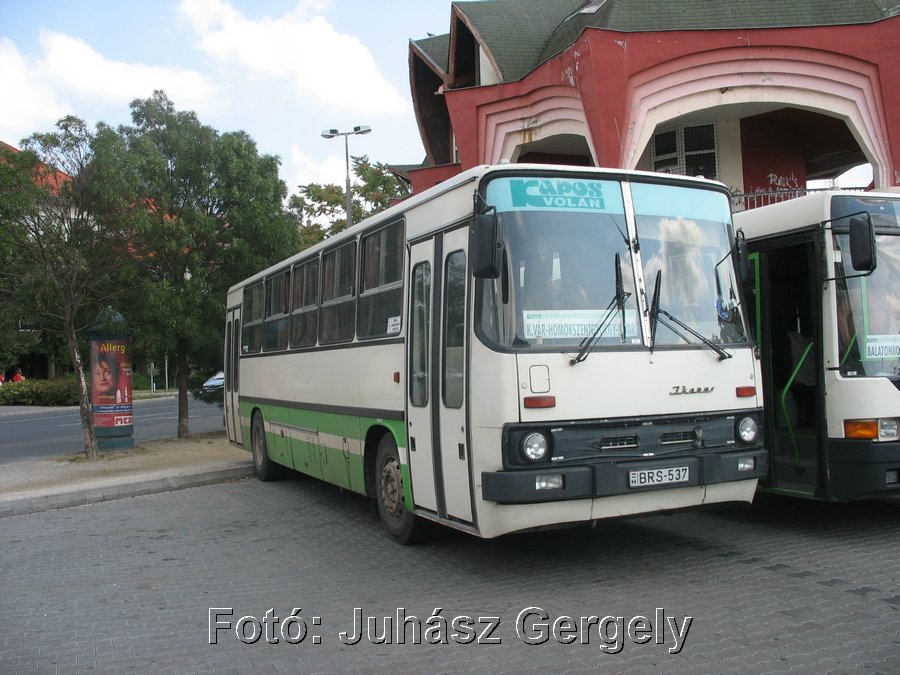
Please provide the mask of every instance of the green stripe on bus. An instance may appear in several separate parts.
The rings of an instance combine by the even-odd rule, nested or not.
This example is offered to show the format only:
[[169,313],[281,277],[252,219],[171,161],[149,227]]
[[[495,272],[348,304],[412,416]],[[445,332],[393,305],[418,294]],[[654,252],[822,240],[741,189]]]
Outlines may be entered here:
[[[320,412],[268,403],[255,403],[241,402],[239,408],[242,421],[250,421],[255,411],[259,410],[270,429],[272,424],[286,427],[291,437],[267,431],[266,440],[270,458],[295,470],[365,495],[365,440],[373,426],[383,428],[392,434],[398,448],[404,448],[407,440],[405,422],[400,420]],[[406,464],[402,463],[404,498],[408,508],[412,509],[412,496],[409,471]],[[309,458],[310,446],[302,438],[304,431],[316,433],[315,458]],[[250,446],[251,427],[242,423],[241,430],[246,448]],[[337,439],[347,439],[349,444],[346,453],[344,446],[334,447]]]

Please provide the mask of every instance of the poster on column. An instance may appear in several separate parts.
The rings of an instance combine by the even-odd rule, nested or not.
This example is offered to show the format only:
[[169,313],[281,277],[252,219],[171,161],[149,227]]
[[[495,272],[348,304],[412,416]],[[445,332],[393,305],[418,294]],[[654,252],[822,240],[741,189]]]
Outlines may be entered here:
[[91,340],[91,398],[94,427],[116,427],[131,426],[133,422],[132,393],[132,369],[128,341],[120,339]]

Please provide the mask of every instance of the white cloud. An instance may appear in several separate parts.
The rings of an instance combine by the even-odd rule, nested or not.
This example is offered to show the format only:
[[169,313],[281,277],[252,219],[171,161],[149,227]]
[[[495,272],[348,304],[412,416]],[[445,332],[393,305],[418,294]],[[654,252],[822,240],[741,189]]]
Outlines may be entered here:
[[81,40],[61,33],[41,31],[40,39],[43,55],[35,67],[45,81],[57,83],[82,100],[89,100],[102,104],[113,104],[125,109],[134,98],[147,98],[157,89],[163,89],[169,98],[177,103],[177,107],[192,109],[200,113],[212,110],[217,98],[214,84],[205,76],[195,71],[173,67],[148,66],[108,59]]
[[0,90],[3,94],[0,98],[0,139],[13,145],[18,144],[21,139],[36,131],[50,130],[55,122],[66,115],[72,114],[72,108],[69,104],[58,99],[52,90],[37,74],[12,41],[6,38],[0,38],[0,62],[3,66],[0,70]]
[[291,177],[287,180],[289,192],[293,194],[297,192],[297,186],[311,183],[344,185],[346,178],[346,163],[342,155],[326,157],[320,160],[304,152],[299,145],[291,145],[289,164],[284,173]]
[[320,2],[299,3],[295,10],[276,18],[249,19],[224,0],[183,0],[180,9],[199,36],[199,48],[224,64],[243,68],[251,72],[280,80],[291,86],[298,97],[342,111],[358,111],[363,101],[368,113],[375,115],[403,115],[408,104],[392,84],[382,76],[370,51],[356,36],[341,34],[321,15],[313,15],[325,5]]
[[58,32],[42,31],[39,37],[40,50],[38,56],[26,57],[9,38],[0,38],[0,92],[0,139],[13,144],[37,131],[50,131],[59,119],[70,114],[77,115],[91,124],[101,119],[112,123],[116,121],[103,116],[111,110],[123,120],[127,120],[128,104],[136,98],[148,98],[155,89],[163,89],[179,109],[193,109],[202,115],[216,109],[218,98],[215,86],[209,78],[195,71],[174,67],[147,66],[108,59],[82,40]]

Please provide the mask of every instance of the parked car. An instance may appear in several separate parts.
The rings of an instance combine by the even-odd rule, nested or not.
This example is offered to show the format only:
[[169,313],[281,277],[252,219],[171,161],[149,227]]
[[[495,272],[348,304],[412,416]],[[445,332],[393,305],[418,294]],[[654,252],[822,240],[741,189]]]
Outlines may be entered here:
[[201,401],[212,403],[212,402],[223,403],[224,377],[224,371],[219,371],[204,382],[196,395]]

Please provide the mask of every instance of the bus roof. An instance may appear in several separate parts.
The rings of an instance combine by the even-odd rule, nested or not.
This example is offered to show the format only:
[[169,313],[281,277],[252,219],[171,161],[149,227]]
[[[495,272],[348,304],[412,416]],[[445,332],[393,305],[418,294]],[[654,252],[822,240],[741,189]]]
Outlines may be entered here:
[[[385,224],[418,205],[468,183],[477,184],[483,176],[492,173],[513,171],[527,173],[537,172],[543,174],[565,173],[592,174],[599,178],[607,176],[617,179],[661,178],[661,174],[645,171],[565,165],[531,164],[513,164],[481,165],[467,170],[405,200],[360,222],[332,237],[288,257],[232,286],[229,290],[229,294],[250,283],[257,281],[278,270],[314,255],[322,249],[333,247],[341,241],[348,240],[378,224]],[[692,177],[673,174],[665,174],[665,179],[676,183],[724,190],[728,190],[722,183],[701,177]]]
[[831,219],[831,199],[836,196],[853,196],[861,198],[869,198],[876,197],[894,199],[900,199],[900,193],[892,192],[865,192],[846,190],[823,190],[769,205],[735,213],[733,217],[735,228],[743,231],[748,241],[765,237],[809,228]]

